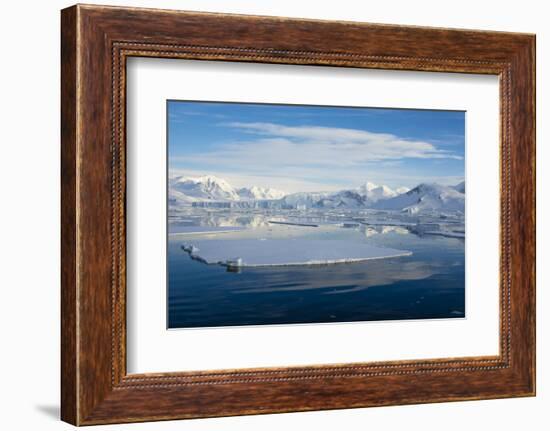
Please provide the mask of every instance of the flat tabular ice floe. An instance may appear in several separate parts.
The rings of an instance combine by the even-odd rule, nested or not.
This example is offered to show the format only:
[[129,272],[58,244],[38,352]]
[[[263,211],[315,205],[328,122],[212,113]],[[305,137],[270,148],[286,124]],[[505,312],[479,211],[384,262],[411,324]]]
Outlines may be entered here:
[[241,240],[204,240],[182,245],[182,249],[187,252],[192,258],[208,264],[219,264],[231,267],[254,267],[308,265],[320,265],[355,262],[412,255],[409,251],[378,247],[360,243],[338,240],[288,239],[243,239]]

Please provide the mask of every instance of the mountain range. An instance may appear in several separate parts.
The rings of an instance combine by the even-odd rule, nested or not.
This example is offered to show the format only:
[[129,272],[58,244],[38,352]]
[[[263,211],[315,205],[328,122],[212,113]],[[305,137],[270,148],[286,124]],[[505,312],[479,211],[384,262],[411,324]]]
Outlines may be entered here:
[[223,179],[210,175],[198,177],[187,177],[183,176],[172,178],[169,183],[169,191],[173,192],[173,196],[176,200],[180,199],[186,202],[203,201],[229,201],[252,200],[271,200],[280,199],[285,196],[284,192],[274,189],[255,186],[249,188],[245,188],[236,189]]
[[199,177],[180,176],[169,179],[169,203],[174,206],[187,205],[206,207],[272,208],[291,209],[324,208],[370,208],[403,211],[413,214],[428,211],[455,211],[464,212],[465,198],[465,182],[453,186],[423,183],[410,190],[404,187],[393,189],[385,185],[378,185],[368,182],[356,188],[332,192],[302,192],[287,194],[279,190],[255,186],[236,189],[226,181],[214,176],[208,175]]
[[[432,183],[432,184],[423,183],[404,193],[386,200],[378,202],[374,207],[379,209],[404,211],[411,214],[428,211],[455,211],[464,212],[465,204],[465,194],[456,189],[460,185],[452,187]],[[466,190],[462,182],[462,190]]]

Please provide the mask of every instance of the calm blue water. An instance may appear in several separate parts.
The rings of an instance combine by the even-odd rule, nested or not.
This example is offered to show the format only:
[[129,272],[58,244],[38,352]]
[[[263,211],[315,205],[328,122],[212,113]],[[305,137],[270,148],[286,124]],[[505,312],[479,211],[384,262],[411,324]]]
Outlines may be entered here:
[[419,237],[412,234],[390,233],[357,239],[371,244],[413,251],[412,256],[355,263],[308,267],[245,268],[239,273],[229,272],[222,266],[205,264],[191,259],[181,248],[182,239],[170,239],[168,246],[168,327],[175,328],[305,323],[348,322],[361,321],[442,318],[462,318],[465,312],[464,240],[431,236]]

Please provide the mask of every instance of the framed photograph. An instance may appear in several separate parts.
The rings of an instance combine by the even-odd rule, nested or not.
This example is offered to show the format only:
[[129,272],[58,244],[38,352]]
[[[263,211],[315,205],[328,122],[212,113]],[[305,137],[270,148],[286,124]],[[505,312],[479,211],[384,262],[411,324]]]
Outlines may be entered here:
[[528,396],[535,395],[535,35],[81,5],[62,10],[62,398],[61,419],[76,425],[83,425]]

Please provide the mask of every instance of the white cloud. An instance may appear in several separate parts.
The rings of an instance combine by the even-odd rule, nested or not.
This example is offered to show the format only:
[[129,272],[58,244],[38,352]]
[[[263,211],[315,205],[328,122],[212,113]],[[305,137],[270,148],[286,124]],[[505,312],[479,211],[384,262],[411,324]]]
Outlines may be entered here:
[[[181,157],[173,156],[170,160],[172,168],[192,168],[227,178],[232,177],[233,182],[245,185],[254,184],[279,188],[288,192],[303,191],[335,190],[359,185],[367,180],[387,184],[394,187],[403,186],[412,187],[429,178],[434,182],[437,178],[422,171],[408,176],[400,169],[399,164],[406,159],[463,159],[450,151],[438,149],[432,143],[401,138],[391,134],[377,133],[353,129],[312,126],[287,126],[271,123],[253,123],[231,122],[222,125],[238,129],[250,135],[251,139],[218,143],[214,149],[198,154],[189,154]],[[450,183],[443,178],[441,183]]]
[[[391,134],[383,133],[374,133],[362,130],[341,128],[314,126],[287,126],[271,123],[249,123],[233,122],[226,125],[251,133],[278,138],[281,143],[285,143],[290,147],[299,147],[317,153],[321,150],[321,155],[338,156],[336,160],[344,159],[347,163],[352,162],[362,162],[409,158],[419,158],[424,159],[431,158],[462,159],[462,157],[449,151],[436,148],[432,143],[421,141],[404,139]],[[344,158],[342,153],[347,154]]]

